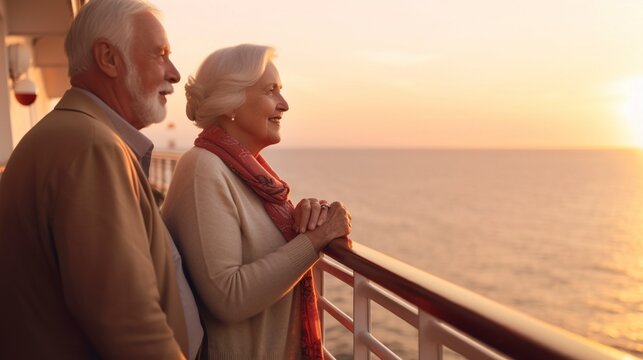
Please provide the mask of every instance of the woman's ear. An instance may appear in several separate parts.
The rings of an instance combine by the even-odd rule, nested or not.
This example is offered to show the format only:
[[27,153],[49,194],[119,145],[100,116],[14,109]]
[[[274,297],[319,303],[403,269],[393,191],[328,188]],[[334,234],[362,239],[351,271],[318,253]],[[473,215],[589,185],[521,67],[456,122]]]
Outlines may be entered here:
[[93,53],[95,61],[99,69],[106,75],[113,78],[117,77],[122,66],[122,61],[120,52],[112,45],[107,40],[99,39],[93,44]]

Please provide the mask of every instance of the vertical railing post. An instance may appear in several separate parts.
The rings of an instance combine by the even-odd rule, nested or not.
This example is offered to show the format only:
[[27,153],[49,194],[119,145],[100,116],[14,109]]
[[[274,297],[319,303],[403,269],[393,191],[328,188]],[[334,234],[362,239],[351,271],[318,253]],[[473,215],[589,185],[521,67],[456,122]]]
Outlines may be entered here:
[[418,329],[418,338],[419,360],[441,360],[443,355],[442,352],[442,346],[438,337],[438,332],[436,328],[436,319],[423,310],[419,310]]
[[370,302],[368,298],[364,293],[364,289],[370,280],[354,271],[354,290],[353,301],[354,341],[353,345],[354,357],[355,360],[361,360],[370,359],[370,352],[367,346],[362,339],[361,337],[371,332],[371,323],[370,319],[371,315],[370,310]]
[[161,185],[160,183],[160,185],[164,193],[168,191],[167,185],[166,185],[168,181],[168,169],[170,160],[166,158],[162,161],[163,166],[162,167]]
[[[317,266],[313,266],[313,277],[315,289],[317,290],[318,304],[318,311],[320,323],[322,340],[322,346],[325,342],[325,329],[323,308],[322,307],[319,300],[324,297],[324,271]],[[318,262],[322,261],[321,258]],[[326,255],[322,255],[322,259],[323,257]]]

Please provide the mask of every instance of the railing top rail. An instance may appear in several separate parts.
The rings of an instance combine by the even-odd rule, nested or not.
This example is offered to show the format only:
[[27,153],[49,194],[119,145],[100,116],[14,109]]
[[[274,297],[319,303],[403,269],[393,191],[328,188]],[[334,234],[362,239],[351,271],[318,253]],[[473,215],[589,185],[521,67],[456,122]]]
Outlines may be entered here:
[[153,158],[162,159],[174,160],[178,160],[182,154],[182,152],[162,150],[154,150],[153,153]]
[[631,355],[586,339],[567,331],[548,324],[499,304],[491,300],[413,267],[403,262],[356,243],[350,247],[346,241],[337,240],[332,242],[323,252],[329,256],[375,282],[426,312],[502,353],[515,358],[526,359],[637,359]]

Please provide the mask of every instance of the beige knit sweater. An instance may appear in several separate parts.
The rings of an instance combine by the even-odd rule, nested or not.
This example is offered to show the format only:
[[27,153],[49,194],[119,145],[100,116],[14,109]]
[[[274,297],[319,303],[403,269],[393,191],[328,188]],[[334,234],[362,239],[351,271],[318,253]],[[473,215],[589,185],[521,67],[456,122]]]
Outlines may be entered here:
[[208,359],[285,359],[300,358],[300,300],[297,282],[319,257],[308,237],[303,233],[287,243],[264,209],[261,199],[215,155],[201,148],[193,148],[183,155],[178,164],[162,211],[164,219],[183,257],[188,276],[193,286],[207,337]]

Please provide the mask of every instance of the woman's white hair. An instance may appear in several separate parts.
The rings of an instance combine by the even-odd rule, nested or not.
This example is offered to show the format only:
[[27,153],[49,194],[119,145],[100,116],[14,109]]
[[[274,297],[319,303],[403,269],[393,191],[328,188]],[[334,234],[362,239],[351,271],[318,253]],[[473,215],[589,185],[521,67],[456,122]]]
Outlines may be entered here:
[[190,76],[185,87],[187,101],[186,108],[187,118],[192,119],[199,128],[207,128],[216,124],[217,118],[225,114],[232,112],[243,104],[246,99],[245,90],[256,83],[262,76],[268,63],[272,61],[276,55],[274,48],[267,46],[248,44],[242,44],[237,46],[220,49],[209,55],[203,62],[194,76]]
[[65,39],[65,49],[69,62],[68,73],[70,77],[88,70],[93,62],[92,48],[96,40],[103,38],[116,47],[126,57],[125,62],[129,61],[129,53],[134,31],[133,16],[143,12],[148,12],[160,18],[160,11],[154,6],[144,0],[91,0],[86,5],[82,6],[72,23]]

